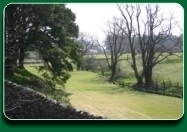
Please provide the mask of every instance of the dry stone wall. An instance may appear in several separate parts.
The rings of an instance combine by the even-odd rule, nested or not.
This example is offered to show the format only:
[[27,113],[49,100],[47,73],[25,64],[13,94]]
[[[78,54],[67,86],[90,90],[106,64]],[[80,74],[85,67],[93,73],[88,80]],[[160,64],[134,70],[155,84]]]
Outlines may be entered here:
[[57,102],[58,101],[48,99],[44,96],[39,93],[36,92],[29,88],[18,85],[10,81],[5,80],[5,85],[4,92],[5,97],[4,98],[4,111],[6,116],[11,119],[102,119],[104,118],[100,116],[96,116],[83,111],[79,111],[68,105]]

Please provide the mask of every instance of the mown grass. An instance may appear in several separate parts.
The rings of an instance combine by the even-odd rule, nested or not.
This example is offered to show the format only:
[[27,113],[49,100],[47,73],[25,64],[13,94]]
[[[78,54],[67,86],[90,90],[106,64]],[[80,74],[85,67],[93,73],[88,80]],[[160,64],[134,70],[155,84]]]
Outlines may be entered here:
[[[97,115],[101,115],[108,118],[113,119],[175,119],[180,118],[183,112],[183,100],[178,98],[170,97],[159,95],[141,92],[126,88],[120,88],[117,86],[104,81],[99,77],[97,73],[95,73],[84,71],[75,71],[71,73],[71,77],[68,81],[66,85],[66,91],[70,94],[69,98],[72,105],[77,109],[87,111],[93,114]],[[35,76],[33,77],[41,78],[40,74],[38,74],[35,68],[36,67],[26,66],[26,70],[22,71],[16,71],[17,77],[14,78],[27,84],[26,78],[31,76]],[[19,80],[19,76],[22,76]]]
[[66,85],[67,89],[66,89],[69,93],[73,93],[69,96],[71,104],[78,109],[87,111],[93,114],[105,116],[112,119],[175,119],[180,118],[183,112],[183,100],[181,99],[159,95],[141,92],[126,88],[120,88],[117,86],[103,81],[99,78],[97,74],[91,72],[81,71],[72,71],[72,76]]
[[[88,111],[92,114],[101,115],[113,119],[177,119],[181,117],[183,113],[183,100],[178,98],[165,96],[161,95],[146,93],[142,92],[133,90],[130,88],[119,88],[118,86],[109,83],[102,80],[97,73],[95,73],[84,71],[75,71],[71,73],[71,78],[67,82],[66,87],[66,91],[71,94],[69,97],[71,104],[76,108],[80,110]],[[179,82],[182,86],[183,82],[183,61],[173,57],[174,58],[167,59],[173,61],[170,63],[166,60],[161,63],[155,67],[153,75],[153,79],[157,79],[161,82],[163,80],[170,80],[174,83]],[[127,82],[136,82],[131,68],[129,62],[125,61],[121,62],[121,67],[124,73],[128,75],[128,78],[124,80]],[[37,64],[26,65],[26,70],[34,76],[42,78],[37,72],[34,66],[37,66]],[[18,73],[15,78],[17,81],[21,81],[27,83],[24,79],[28,77],[26,73],[21,74],[26,74],[21,77]],[[104,57],[101,54],[99,57],[100,58]]]

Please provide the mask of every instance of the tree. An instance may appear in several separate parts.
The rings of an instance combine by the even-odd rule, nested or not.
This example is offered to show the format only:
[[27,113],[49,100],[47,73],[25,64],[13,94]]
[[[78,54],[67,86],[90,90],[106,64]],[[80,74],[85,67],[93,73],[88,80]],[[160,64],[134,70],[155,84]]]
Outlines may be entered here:
[[92,48],[97,44],[97,38],[92,35],[88,34],[89,33],[85,33],[81,32],[83,33],[79,33],[79,36],[77,40],[78,43],[81,47],[79,63],[77,63],[77,69],[80,70],[81,68],[84,69],[84,61],[85,61],[84,59],[85,55],[89,53]]
[[5,10],[5,32],[5,70],[13,73],[13,68],[15,64],[16,66],[17,60],[18,56],[19,58],[19,53],[20,43],[23,42],[26,37],[28,28],[30,27],[29,23],[33,21],[32,20],[30,16],[31,11],[30,6],[29,8],[26,4],[25,6],[16,4],[12,4],[8,6],[7,6]]
[[[121,59],[120,56],[122,56],[124,54],[125,42],[125,32],[120,28],[116,25],[116,23],[121,24],[121,22],[114,18],[113,17],[113,21],[106,24],[108,29],[102,31],[105,33],[106,37],[105,46],[99,45],[102,47],[107,63],[109,68],[111,72],[111,75],[109,81],[113,81],[115,79],[116,71],[118,64],[121,61],[125,59]],[[107,49],[111,52],[108,55],[105,47],[108,47]]]
[[[169,48],[165,46],[164,45],[165,42],[171,39],[170,37],[172,33],[172,29],[176,26],[176,22],[174,20],[173,14],[170,13],[170,14],[169,18],[165,17],[163,13],[161,13],[161,9],[158,4],[153,6],[149,4],[147,5],[143,8],[139,4],[133,5],[125,4],[127,5],[118,5],[119,10],[121,14],[122,18],[124,24],[122,25],[117,24],[119,28],[121,28],[128,37],[130,48],[131,50],[132,64],[131,66],[134,71],[135,76],[137,80],[137,83],[142,84],[143,82],[143,78],[145,78],[145,84],[147,85],[152,84],[152,72],[154,67],[169,56],[170,56],[170,51],[179,43],[179,39],[175,41],[173,45]],[[139,74],[137,66],[136,53],[135,55],[138,46],[140,49],[142,65],[142,72],[140,73]],[[138,38],[138,43],[134,42],[136,35]],[[143,14],[144,16],[146,18],[143,18]]]
[[[75,23],[75,14],[63,4],[59,5],[33,5],[15,4],[11,4],[6,8],[5,13],[5,33],[6,31],[5,40],[5,70],[11,69],[13,72],[14,62],[19,58],[20,63],[20,67],[23,67],[24,53],[28,50],[37,50],[41,55],[44,63],[45,64],[38,69],[43,72],[43,74],[46,78],[64,83],[71,76],[67,73],[73,70],[72,62],[76,63],[79,56],[79,45],[74,41],[78,36],[78,27]],[[46,70],[50,72],[52,76],[47,75]]]

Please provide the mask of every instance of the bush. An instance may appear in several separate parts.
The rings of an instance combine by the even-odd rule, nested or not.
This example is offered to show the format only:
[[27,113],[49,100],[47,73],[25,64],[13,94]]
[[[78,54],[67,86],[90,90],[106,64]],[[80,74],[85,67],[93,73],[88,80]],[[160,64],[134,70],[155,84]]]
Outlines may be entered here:
[[[99,71],[100,71],[102,76],[107,76],[107,72],[108,73],[110,73],[109,70],[106,60],[98,60],[99,64]],[[111,74],[108,75],[109,77],[110,75]]]
[[85,70],[95,72],[101,72],[102,74],[102,76],[107,69],[107,66],[105,61],[107,60],[99,59],[98,59],[93,56],[92,56],[88,58],[85,58],[84,64]]
[[63,89],[56,89],[54,90],[53,90],[52,94],[52,98],[56,100],[70,105],[70,101],[69,103],[70,100],[67,98],[68,96],[67,92]]
[[124,80],[125,79],[118,79],[114,81],[113,82],[113,83],[123,88],[126,86]]
[[51,88],[50,83],[37,78],[31,77],[29,80],[29,85],[34,89],[40,92],[45,94],[46,98],[48,95],[49,94],[52,92],[52,86]]
[[67,92],[62,88],[60,89],[56,89],[51,81],[46,81],[32,77],[31,79],[30,77],[29,84],[30,82],[30,87],[31,87],[37,91],[42,93],[45,94],[46,97],[50,97],[51,98],[67,104],[70,104],[69,101]]
[[97,67],[96,62],[95,64],[95,59],[92,55],[92,57],[86,58],[84,62],[84,66],[86,71],[92,70],[90,71],[96,71]]

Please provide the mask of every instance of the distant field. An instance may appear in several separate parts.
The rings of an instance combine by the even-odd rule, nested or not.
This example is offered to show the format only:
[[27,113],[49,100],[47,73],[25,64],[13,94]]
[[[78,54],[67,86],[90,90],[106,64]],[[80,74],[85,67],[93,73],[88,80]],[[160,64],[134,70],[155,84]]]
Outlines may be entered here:
[[[183,86],[183,59],[184,58],[173,55],[171,56],[170,56],[166,59],[157,65],[155,67],[153,71],[153,80],[156,80],[156,78],[158,82],[163,82],[163,80],[166,81],[170,81],[174,84],[178,84],[176,83],[178,82],[180,86]],[[124,81],[131,82],[136,82],[136,80],[134,77],[133,71],[131,67],[130,66],[131,63],[130,54],[125,54],[120,58],[127,58],[128,55],[129,57],[129,61],[122,61],[120,64],[120,66],[125,74],[128,76],[130,77]],[[27,59],[26,58],[25,62],[29,62],[29,66],[37,66],[41,64],[40,62],[42,62],[41,60]],[[92,56],[99,59],[104,58],[105,58],[104,54],[97,54]],[[138,54],[137,56],[138,63],[137,63],[139,71],[141,71],[141,62]],[[178,56],[179,56],[183,55],[181,53],[177,53]],[[36,62],[37,63],[32,63],[32,62]]]
[[[174,55],[170,56],[166,59],[154,67],[153,72],[153,79],[156,80],[156,78],[158,82],[169,81],[169,80],[174,84],[176,84],[178,82],[180,86],[183,86],[183,58],[181,57],[177,57],[183,55],[180,53],[176,53],[177,55],[178,56]],[[135,80],[132,68],[130,67],[131,63],[131,58],[130,54],[125,54],[120,58],[127,58],[127,55],[129,59],[128,61],[124,61],[120,62],[120,67],[121,67],[123,72],[128,76],[129,76],[129,79],[127,79],[127,82],[136,82],[136,80]],[[137,66],[140,72],[142,70],[140,54],[136,56],[137,62]],[[94,55],[95,58],[100,58],[98,59],[105,58],[106,57],[102,54],[98,54],[100,55]]]

